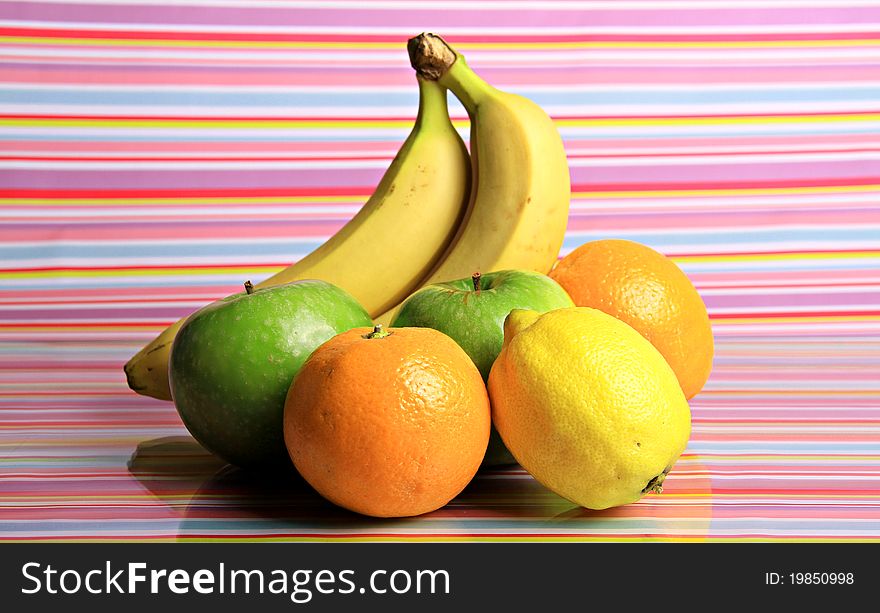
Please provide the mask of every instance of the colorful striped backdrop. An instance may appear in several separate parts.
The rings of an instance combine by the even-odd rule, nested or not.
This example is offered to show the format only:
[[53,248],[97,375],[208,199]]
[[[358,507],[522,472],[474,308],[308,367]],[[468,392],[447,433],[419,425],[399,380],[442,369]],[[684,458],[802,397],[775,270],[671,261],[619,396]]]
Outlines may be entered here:
[[[480,1],[57,0],[0,2],[0,505],[0,538],[8,540],[184,540],[197,539],[878,540],[880,530],[880,2],[859,0],[657,0],[512,2]],[[609,512],[585,512],[546,491],[520,469],[485,471],[449,507],[406,521],[371,521],[333,508],[297,480],[257,479],[223,467],[189,438],[171,404],[134,395],[125,385],[121,364],[166,324],[239,286],[245,278],[261,279],[315,248],[362,205],[412,124],[418,99],[404,41],[425,29],[442,34],[493,84],[539,101],[557,121],[570,158],[574,196],[564,253],[592,238],[621,237],[644,242],[674,257],[701,290],[713,318],[718,348],[714,371],[706,390],[692,401],[694,435],[662,494]],[[468,123],[457,103],[451,109],[465,137]]]

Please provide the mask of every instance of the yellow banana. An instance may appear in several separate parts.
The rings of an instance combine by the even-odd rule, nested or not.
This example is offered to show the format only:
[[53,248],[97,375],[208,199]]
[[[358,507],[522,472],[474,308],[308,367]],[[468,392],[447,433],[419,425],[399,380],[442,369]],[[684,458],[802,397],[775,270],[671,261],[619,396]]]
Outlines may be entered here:
[[[419,283],[432,269],[446,249],[460,224],[468,203],[471,167],[467,149],[448,117],[445,88],[430,80],[419,78],[420,106],[415,125],[371,197],[351,221],[320,247],[301,260],[260,283],[256,287],[276,285],[302,279],[321,279],[343,288],[353,296],[374,316],[397,304],[418,287]],[[169,327],[124,365],[129,385],[137,393],[167,400],[171,399],[167,375],[167,366],[173,340],[184,319]]]
[[[570,175],[562,140],[551,119],[537,104],[523,97],[495,89],[475,74],[467,65],[463,56],[450,48],[441,38],[431,34],[423,34],[410,40],[408,46],[413,66],[421,78],[432,79],[452,91],[465,107],[471,120],[471,156],[473,167],[473,184],[470,206],[460,229],[443,258],[420,285],[468,277],[477,272],[483,273],[505,269],[528,269],[547,274],[557,259],[567,225],[570,200]],[[375,319],[379,323],[388,324],[394,313],[394,309]]]

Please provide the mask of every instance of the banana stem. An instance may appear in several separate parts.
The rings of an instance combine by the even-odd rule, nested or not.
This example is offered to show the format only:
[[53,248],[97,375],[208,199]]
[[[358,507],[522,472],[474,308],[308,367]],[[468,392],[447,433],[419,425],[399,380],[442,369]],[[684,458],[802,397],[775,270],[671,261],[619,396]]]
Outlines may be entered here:
[[419,90],[419,108],[416,123],[418,125],[433,126],[438,126],[449,123],[446,89],[435,81],[427,80],[417,75]]
[[247,280],[244,284],[244,287],[247,294],[250,295],[254,292],[254,287],[251,281]]

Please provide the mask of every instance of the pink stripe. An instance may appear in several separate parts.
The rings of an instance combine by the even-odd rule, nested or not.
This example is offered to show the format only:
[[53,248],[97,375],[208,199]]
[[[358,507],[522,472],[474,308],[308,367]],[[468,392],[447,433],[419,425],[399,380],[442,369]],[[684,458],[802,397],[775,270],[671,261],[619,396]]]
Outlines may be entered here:
[[[381,64],[380,60],[368,58],[364,51],[359,57],[340,59],[323,59],[294,57],[283,59],[274,59],[270,57],[255,59],[167,58],[159,56],[120,58],[109,55],[98,59],[58,56],[0,56],[0,61],[11,63],[42,61],[59,65],[74,66],[79,69],[85,66],[108,66],[121,65],[133,69],[161,66],[190,66],[219,67],[233,65],[237,67],[259,68],[276,67],[287,69],[303,65],[332,69],[342,61],[352,66],[375,67]],[[876,63],[876,57],[867,53],[862,56],[850,55],[845,58],[823,57],[802,58],[789,56],[784,58],[753,56],[743,57],[739,55],[700,61],[699,57],[689,56],[671,57],[653,52],[652,56],[635,58],[624,57],[615,59],[604,57],[591,62],[596,66],[611,71],[648,66],[653,66],[689,70],[742,69],[749,70],[783,66],[811,70],[825,66],[836,67],[844,60],[847,64],[864,65],[870,71]],[[480,59],[480,74],[487,74],[491,68],[509,66],[514,64],[524,70],[555,68],[560,63],[549,60],[522,59],[515,62],[486,56]],[[400,83],[409,84],[409,71],[404,71],[406,75]],[[387,63],[382,69],[389,68]]]
[[765,283],[784,286],[790,283],[824,282],[838,280],[842,282],[857,280],[876,281],[880,280],[880,270],[873,271],[869,270],[813,270],[809,271],[788,270],[775,272],[757,271],[729,273],[707,273],[693,272],[688,275],[692,281],[704,287],[709,287],[732,284]]
[[258,141],[204,142],[143,142],[89,141],[50,141],[0,140],[0,150],[13,151],[58,152],[92,152],[97,151],[142,153],[146,155],[152,152],[197,153],[208,151],[216,153],[226,152],[277,153],[287,154],[298,153],[331,152],[337,154],[350,154],[363,153],[373,155],[380,153],[389,153],[392,158],[401,143],[402,141],[356,141],[346,142],[345,151],[341,152],[333,143],[314,141],[263,142]]
[[[739,423],[771,423],[793,421],[798,421],[827,423],[839,420],[849,420],[857,423],[865,418],[865,411],[852,410],[836,407],[833,421],[821,407],[814,410],[816,417],[811,419],[810,413],[801,407],[793,411],[768,407],[760,409],[760,418],[752,417],[753,411],[745,411],[741,409],[727,410],[713,409],[710,415],[694,418],[695,422],[706,423],[722,423],[726,424]],[[804,470],[829,468],[818,464],[802,464],[793,460],[789,462]],[[739,468],[743,470],[755,469],[754,465],[733,463],[728,465],[732,471]],[[862,469],[866,471],[876,470],[880,463],[879,459],[873,467]],[[846,466],[846,471],[855,471],[859,469],[854,466]]]
[[852,161],[792,162],[786,163],[772,162],[772,158],[762,163],[743,163],[690,165],[686,164],[628,167],[624,164],[613,166],[573,167],[571,171],[573,184],[618,184],[625,185],[632,182],[640,182],[657,184],[698,181],[702,182],[725,181],[780,181],[837,177],[880,176],[880,163],[873,161]]
[[[780,150],[788,148],[807,147],[820,150],[824,147],[856,147],[880,144],[880,135],[860,134],[775,135],[771,137],[751,137],[725,136],[714,138],[689,138],[597,139],[589,140],[567,139],[565,145],[569,152],[577,151],[590,155],[602,155],[593,150],[605,151],[643,149],[662,154],[690,148],[706,148],[713,152],[724,153],[734,146],[737,150],[773,147]],[[272,153],[286,154],[338,151],[332,143],[309,141],[270,142],[262,141],[225,141],[198,142],[174,141],[173,143],[144,141],[132,142],[100,141],[46,141],[0,140],[0,150],[28,152],[93,152],[98,151],[147,153],[172,151],[176,153],[227,152]],[[384,154],[394,154],[402,141],[349,141],[345,147],[345,153]]]
[[[751,432],[746,433],[732,430],[721,432],[702,432],[696,429],[692,434],[691,441],[708,441],[706,440],[749,442],[786,440],[786,436],[771,432]],[[816,433],[809,431],[796,431],[793,427],[787,436],[797,435],[797,439],[801,442],[820,442],[824,441],[839,442],[850,440],[855,440],[867,443],[880,443],[880,434],[871,431],[830,433]],[[792,387],[791,390],[796,391],[798,387]],[[880,481],[880,474],[876,478]]]
[[715,151],[725,151],[728,147],[753,148],[773,146],[781,149],[797,146],[808,146],[815,148],[838,145],[848,145],[853,146],[880,143],[880,135],[870,134],[819,134],[807,136],[779,134],[771,137],[760,137],[729,135],[714,137],[651,138],[647,135],[643,138],[627,139],[599,138],[588,140],[566,139],[565,144],[567,150],[584,150],[589,154],[592,149],[656,149],[663,152],[696,147],[704,148]]
[[794,211],[783,213],[772,211],[755,212],[723,211],[710,211],[681,214],[671,214],[667,211],[640,211],[623,215],[580,213],[570,216],[569,231],[585,231],[600,227],[609,232],[616,230],[634,231],[656,229],[680,230],[682,228],[716,228],[723,227],[732,228],[738,226],[760,228],[788,225],[819,226],[854,224],[880,224],[880,210],[860,210],[851,212],[835,210],[823,210],[811,212],[807,214]]
[[[73,72],[68,67],[41,63],[33,70],[27,63],[15,68],[11,63],[0,69],[0,81],[12,83],[28,83],[149,85],[286,86],[367,86],[372,88],[413,85],[412,72],[404,68],[389,68],[378,71],[365,69],[354,71],[337,66],[316,70],[307,68],[239,70],[228,66],[219,66],[214,70],[183,70],[165,69],[124,71],[84,66]],[[637,67],[606,68],[591,62],[591,66],[575,66],[565,69],[481,68],[480,72],[483,77],[501,87],[557,84],[567,82],[587,84],[689,84],[694,82],[709,83],[778,83],[808,81],[817,82],[847,82],[876,81],[876,66],[839,64],[834,66],[739,67],[729,66],[719,68],[660,66],[649,69]]]
[[[845,201],[835,202],[835,194],[827,194],[828,200],[819,202],[806,203],[796,202],[787,204],[779,203],[773,205],[773,210],[782,212],[793,211],[804,211],[869,209],[873,208],[871,202],[851,203]],[[638,211],[638,207],[632,206],[643,199],[592,200],[587,198],[583,199],[576,198],[572,202],[572,211],[576,213],[588,209],[593,213],[600,214],[616,213],[620,211],[623,203],[631,211]],[[674,193],[666,195],[658,195],[655,201],[664,201],[663,209],[671,213],[685,213],[703,209],[706,205],[706,196],[693,196],[681,195]],[[740,211],[751,210],[760,211],[762,208],[756,197],[744,199],[736,205]],[[709,198],[714,206],[723,207],[730,197],[718,196]],[[865,192],[858,195],[871,197],[872,192]],[[688,202],[700,200],[701,204],[697,206]]]
[[[338,26],[341,19],[372,32],[392,24],[396,27],[412,27],[413,34],[421,32],[427,22],[435,30],[453,31],[457,27],[570,27],[582,24],[594,27],[624,27],[642,24],[679,27],[757,25],[803,25],[837,23],[865,24],[880,21],[880,7],[812,7],[808,10],[793,8],[686,10],[682,9],[597,11],[569,10],[454,11],[434,8],[430,5],[409,5],[406,10],[384,11],[348,8],[344,11],[296,7],[288,9],[256,7],[246,8],[214,6],[210,11],[194,6],[71,4],[6,2],[0,5],[0,19],[80,23],[99,22],[114,24],[136,23],[147,24],[270,26],[293,24],[317,29]],[[456,44],[454,35],[449,34],[450,43]]]
[[[570,232],[593,231],[600,227],[607,233],[664,229],[675,231],[684,228],[750,227],[759,228],[770,228],[787,225],[811,226],[880,224],[880,209],[853,212],[819,211],[808,214],[794,212],[786,215],[770,212],[739,213],[722,211],[675,215],[664,212],[645,211],[638,214],[616,215],[577,214],[571,216],[568,228]],[[98,223],[81,223],[70,225],[45,219],[37,223],[11,222],[0,228],[0,241],[13,243],[39,240],[54,228],[63,231],[66,240],[170,240],[191,236],[191,229],[175,220],[162,223],[133,223],[129,220],[115,223],[103,219]],[[350,215],[340,215],[331,221],[325,214],[313,214],[304,218],[258,221],[246,217],[215,222],[201,220],[199,236],[206,239],[227,238],[280,238],[292,236],[313,237],[330,236],[338,230]]]
[[[194,287],[180,287],[171,285],[163,288],[149,287],[144,288],[132,287],[104,288],[97,286],[84,292],[70,289],[44,289],[38,290],[23,288],[20,295],[16,293],[22,300],[33,299],[55,299],[93,297],[98,301],[102,298],[137,297],[143,296],[153,299],[168,296],[192,298],[198,300],[208,297],[221,297],[227,295],[230,285],[210,285]],[[5,299],[12,296],[4,296]]]
[[[62,189],[129,189],[133,188],[170,189],[179,188],[196,189],[257,188],[262,189],[285,188],[295,185],[302,188],[332,184],[342,187],[373,186],[382,175],[381,169],[310,169],[254,170],[245,174],[214,170],[201,170],[195,172],[145,170],[139,171],[102,169],[94,171],[38,170],[22,169],[0,171],[0,184],[9,189],[31,189],[37,187]],[[846,180],[880,175],[880,163],[873,161],[822,161],[824,162],[684,165],[639,166],[636,171],[624,164],[613,166],[574,167],[571,172],[573,184],[606,186],[612,184],[620,186],[654,184],[659,187],[665,184],[693,184],[696,180],[701,184],[715,181],[726,182],[813,180]]]
[[[155,66],[223,66],[268,68],[301,66],[337,68],[340,63],[366,69],[380,68],[390,72],[397,70],[406,75],[405,83],[410,83],[411,72],[397,62],[372,57],[368,50],[362,50],[354,57],[349,49],[321,49],[322,54],[341,57],[323,59],[310,57],[295,50],[288,50],[288,57],[281,59],[269,57],[252,59],[215,57],[167,58],[161,55],[161,50],[192,51],[190,47],[150,47],[151,54],[143,57],[114,57],[106,47],[81,45],[71,46],[71,50],[90,49],[107,53],[106,57],[96,59],[73,57],[63,54],[64,45],[53,45],[51,49],[59,51],[59,55],[32,56],[22,55],[8,56],[0,55],[0,60],[15,64],[36,62],[82,66],[107,65]],[[719,67],[743,69],[786,66],[796,70],[811,67],[846,65],[863,65],[870,67],[876,64],[876,56],[863,47],[856,47],[863,55],[850,54],[844,58],[829,56],[798,57],[789,50],[744,49],[736,48],[723,57],[709,57],[704,54],[694,54],[690,48],[679,49],[672,54],[656,49],[591,50],[596,57],[590,63],[597,68],[618,70],[623,67],[652,66],[689,70]],[[509,57],[510,52],[468,48],[465,44],[458,47],[466,55],[471,63],[480,65],[480,75],[489,75],[491,69],[526,70],[556,68],[565,72],[579,63],[554,51],[542,49],[529,50],[529,57]],[[277,54],[280,50],[268,48],[249,48],[247,52],[268,55]],[[46,48],[42,45],[7,44],[11,49]],[[821,50],[826,51],[831,48],[822,45]],[[800,47],[794,51],[804,51]]]
[[[845,372],[837,371],[812,371],[806,374],[800,367],[790,372],[775,365],[763,372],[756,372],[751,369],[745,372],[730,371],[717,373],[712,377],[715,383],[738,381],[776,381],[780,382],[819,381],[831,382],[840,381],[864,381],[869,374],[876,371],[871,367],[867,367],[861,371],[854,369],[851,365]],[[788,304],[792,302],[792,297],[787,297]],[[743,423],[752,423],[747,418]],[[843,417],[834,413],[838,419]]]
[[[823,504],[811,508],[808,500],[799,505],[782,505],[777,508],[771,508],[765,503],[751,505],[739,503],[731,507],[723,505],[713,505],[711,516],[717,519],[725,518],[739,519],[745,515],[753,514],[765,518],[802,520],[807,518],[826,519],[830,520],[839,519],[854,519],[877,520],[877,510],[873,505],[862,508],[855,508],[844,506],[834,506]],[[779,498],[787,498],[787,495],[783,494]]]

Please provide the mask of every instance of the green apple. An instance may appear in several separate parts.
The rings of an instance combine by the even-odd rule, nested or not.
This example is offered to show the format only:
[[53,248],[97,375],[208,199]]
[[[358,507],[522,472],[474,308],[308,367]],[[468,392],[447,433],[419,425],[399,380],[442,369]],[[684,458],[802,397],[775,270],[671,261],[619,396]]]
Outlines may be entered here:
[[[391,322],[391,327],[429,327],[445,333],[457,342],[473,360],[485,381],[502,347],[504,320],[513,309],[531,309],[542,313],[556,309],[574,306],[571,299],[562,287],[546,275],[526,270],[505,270],[483,274],[475,273],[473,277],[426,286],[406,299]],[[484,465],[516,463],[493,427]]]
[[283,437],[283,411],[286,395],[296,374],[313,350],[335,335],[355,327],[372,326],[371,317],[354,298],[338,287],[320,280],[304,280],[256,290],[248,281],[245,291],[210,304],[189,317],[178,332],[173,344],[169,365],[169,379],[173,400],[184,424],[196,440],[207,449],[228,462],[243,467],[284,466],[290,463]]

